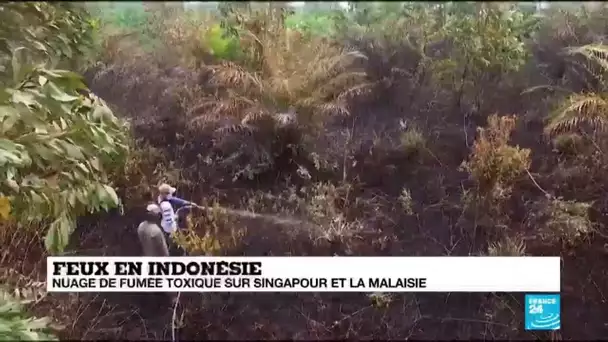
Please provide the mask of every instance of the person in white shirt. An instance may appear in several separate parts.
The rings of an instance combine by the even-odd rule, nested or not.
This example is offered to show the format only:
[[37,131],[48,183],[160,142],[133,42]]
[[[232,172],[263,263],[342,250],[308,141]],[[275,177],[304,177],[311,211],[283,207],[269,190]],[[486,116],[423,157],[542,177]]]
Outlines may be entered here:
[[181,208],[187,206],[196,206],[196,204],[174,196],[176,189],[168,184],[164,183],[159,186],[159,195],[157,199],[162,215],[161,226],[166,235],[167,241],[168,241],[171,254],[185,255],[186,253],[183,249],[175,244],[171,238],[171,234],[177,231],[180,227],[179,221],[177,216],[175,207]]
[[165,183],[159,186],[159,195],[157,199],[163,214],[162,228],[168,235],[177,230],[180,226],[178,220],[179,219],[176,215],[176,210],[186,206],[196,206],[194,202],[187,201],[178,197],[174,196],[177,189]]
[[161,201],[160,204],[160,210],[162,215],[161,220],[161,226],[164,232],[169,235],[177,230],[177,221],[175,212],[172,205],[167,201]]

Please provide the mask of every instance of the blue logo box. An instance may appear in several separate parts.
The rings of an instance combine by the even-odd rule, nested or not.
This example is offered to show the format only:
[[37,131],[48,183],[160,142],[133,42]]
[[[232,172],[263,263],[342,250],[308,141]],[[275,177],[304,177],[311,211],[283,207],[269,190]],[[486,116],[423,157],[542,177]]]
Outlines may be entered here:
[[527,294],[525,297],[525,330],[534,330],[538,331],[555,330],[560,329],[561,323],[561,317],[560,294]]

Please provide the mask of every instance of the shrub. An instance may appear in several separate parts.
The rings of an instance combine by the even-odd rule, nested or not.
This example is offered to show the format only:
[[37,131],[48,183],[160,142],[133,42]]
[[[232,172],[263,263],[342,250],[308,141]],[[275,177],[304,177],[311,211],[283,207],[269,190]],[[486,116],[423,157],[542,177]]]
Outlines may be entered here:
[[242,58],[242,53],[239,42],[236,37],[230,36],[227,30],[223,29],[219,23],[210,27],[203,35],[201,43],[204,47],[206,45],[211,55],[220,60],[237,61]]
[[235,61],[240,60],[242,52],[237,37],[231,36],[229,30],[222,27],[220,20],[215,16],[208,14],[195,15],[197,12],[190,12],[189,15],[176,15],[165,18],[158,26],[157,30],[163,44],[161,52],[157,52],[157,58],[165,63],[174,60],[174,64],[195,69],[203,65],[215,63],[220,60]]
[[489,3],[455,2],[445,4],[443,11],[448,14],[443,30],[453,50],[448,57],[438,61],[442,66],[438,77],[446,80],[450,87],[453,86],[456,107],[460,109],[461,102],[468,99],[480,114],[484,112],[484,86],[501,82],[505,74],[519,70],[524,64],[529,54],[524,43],[524,36],[530,32],[529,19],[520,12],[505,8],[501,3]]
[[478,128],[478,136],[474,144],[469,158],[461,164],[461,168],[467,171],[474,185],[472,189],[463,192],[462,200],[465,212],[473,215],[473,221],[474,225],[473,236],[475,236],[477,226],[481,226],[501,237],[508,226],[508,200],[511,196],[514,185],[522,173],[527,172],[531,162],[530,157],[530,150],[508,145],[511,133],[515,126],[515,117],[491,115],[488,120],[488,126],[484,128]]
[[383,37],[391,39],[401,39],[404,32],[403,27],[404,22],[411,18],[406,19],[404,15],[404,8],[410,5],[397,2],[350,2],[348,11],[337,11],[334,15],[335,30],[338,37],[345,36],[354,38],[371,37]]
[[566,201],[559,199],[552,199],[547,205],[545,211],[548,218],[544,224],[540,226],[539,233],[542,240],[549,243],[563,242],[567,244],[573,245],[580,241],[583,237],[592,232],[592,224],[589,217],[589,210],[591,206],[589,203],[582,203],[574,201]]
[[478,137],[475,142],[469,160],[463,163],[464,169],[468,171],[475,182],[478,190],[482,193],[487,194],[501,190],[502,197],[508,195],[511,187],[519,176],[529,168],[530,164],[530,150],[509,146],[508,143],[516,122],[515,117],[511,116],[504,116],[500,117],[494,115],[489,117],[487,128],[478,128]]
[[526,247],[524,241],[519,238],[514,238],[507,236],[501,240],[497,242],[493,243],[488,246],[488,256],[525,256],[525,251]]
[[285,24],[287,28],[312,36],[323,37],[331,37],[335,35],[334,28],[334,16],[330,13],[296,13],[286,17]]
[[137,44],[148,51],[153,51],[158,43],[158,30],[151,29],[151,23],[156,22],[158,18],[155,14],[145,10],[144,4],[135,2],[126,2],[109,6],[103,3],[97,4],[87,4],[100,19],[100,24],[105,28],[111,31],[122,33],[133,34],[137,39]]
[[422,132],[418,128],[414,127],[408,127],[405,131],[401,133],[400,138],[400,147],[406,154],[411,155],[419,153],[426,147],[426,139]]
[[185,232],[181,230],[173,234],[174,241],[192,255],[223,255],[239,245],[244,231],[236,227],[230,216],[222,208],[215,204],[212,210],[202,215],[188,215],[188,228]]
[[558,136],[553,140],[553,144],[556,151],[562,153],[574,156],[578,153],[583,151],[585,146],[585,141],[580,135],[576,134],[563,134]]
[[412,215],[414,214],[413,207],[413,201],[411,193],[409,189],[405,188],[403,188],[401,193],[399,197],[399,202],[402,207],[404,211],[407,215]]

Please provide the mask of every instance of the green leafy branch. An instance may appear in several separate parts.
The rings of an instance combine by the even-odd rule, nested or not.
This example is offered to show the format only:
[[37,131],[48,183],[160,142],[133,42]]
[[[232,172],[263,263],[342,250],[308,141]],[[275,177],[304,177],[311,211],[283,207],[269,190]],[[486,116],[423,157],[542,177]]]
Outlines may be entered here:
[[17,301],[14,297],[4,290],[0,288],[0,340],[7,341],[54,341],[58,340],[53,334],[51,330],[51,322],[48,317],[40,318],[27,317],[23,306],[26,302]]
[[54,69],[66,60],[85,53],[75,46],[86,46],[90,41],[92,27],[91,22],[82,8],[68,3],[8,3],[0,6],[0,34],[1,66],[6,73],[0,79],[0,209],[0,216],[25,226],[50,223],[45,245],[51,252],[59,252],[67,245],[69,236],[75,226],[76,218],[87,213],[119,206],[119,199],[109,183],[107,174],[123,163],[128,152],[126,125],[114,116],[104,101],[89,92],[79,75],[71,71]]

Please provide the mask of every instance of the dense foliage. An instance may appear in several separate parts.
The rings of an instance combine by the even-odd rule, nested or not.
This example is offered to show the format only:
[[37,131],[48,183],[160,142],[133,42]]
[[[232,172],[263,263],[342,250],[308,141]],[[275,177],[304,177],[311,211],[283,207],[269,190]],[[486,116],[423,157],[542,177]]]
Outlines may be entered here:
[[[7,219],[9,212],[12,218],[21,223],[43,222],[51,218],[47,242],[48,249],[59,250],[66,246],[77,217],[88,212],[115,207],[119,204],[115,191],[108,185],[107,173],[110,167],[121,165],[126,153],[126,130],[101,99],[90,93],[78,75],[70,71],[55,69],[59,66],[70,64],[86,53],[85,47],[92,41],[87,32],[93,30],[83,10],[68,4],[52,5],[32,2],[8,4],[3,7],[3,14],[10,16],[3,21],[5,49],[5,77],[2,81],[2,156],[3,194],[5,199],[3,215]],[[34,23],[34,30],[20,25],[22,21]]]
[[[102,100],[90,93],[78,74],[61,68],[78,69],[91,54],[93,23],[84,10],[77,5],[65,3],[17,2],[0,5],[1,70],[0,85],[0,215],[2,219],[2,229],[7,230],[13,225],[21,229],[35,229],[46,234],[45,245],[52,252],[63,251],[75,227],[77,218],[88,213],[118,206],[119,200],[107,176],[113,166],[120,166],[125,159],[127,131]],[[0,329],[6,339],[31,340],[50,338],[38,330],[46,327],[47,319],[25,319],[20,313],[21,307],[2,291],[2,306],[0,310]]]

